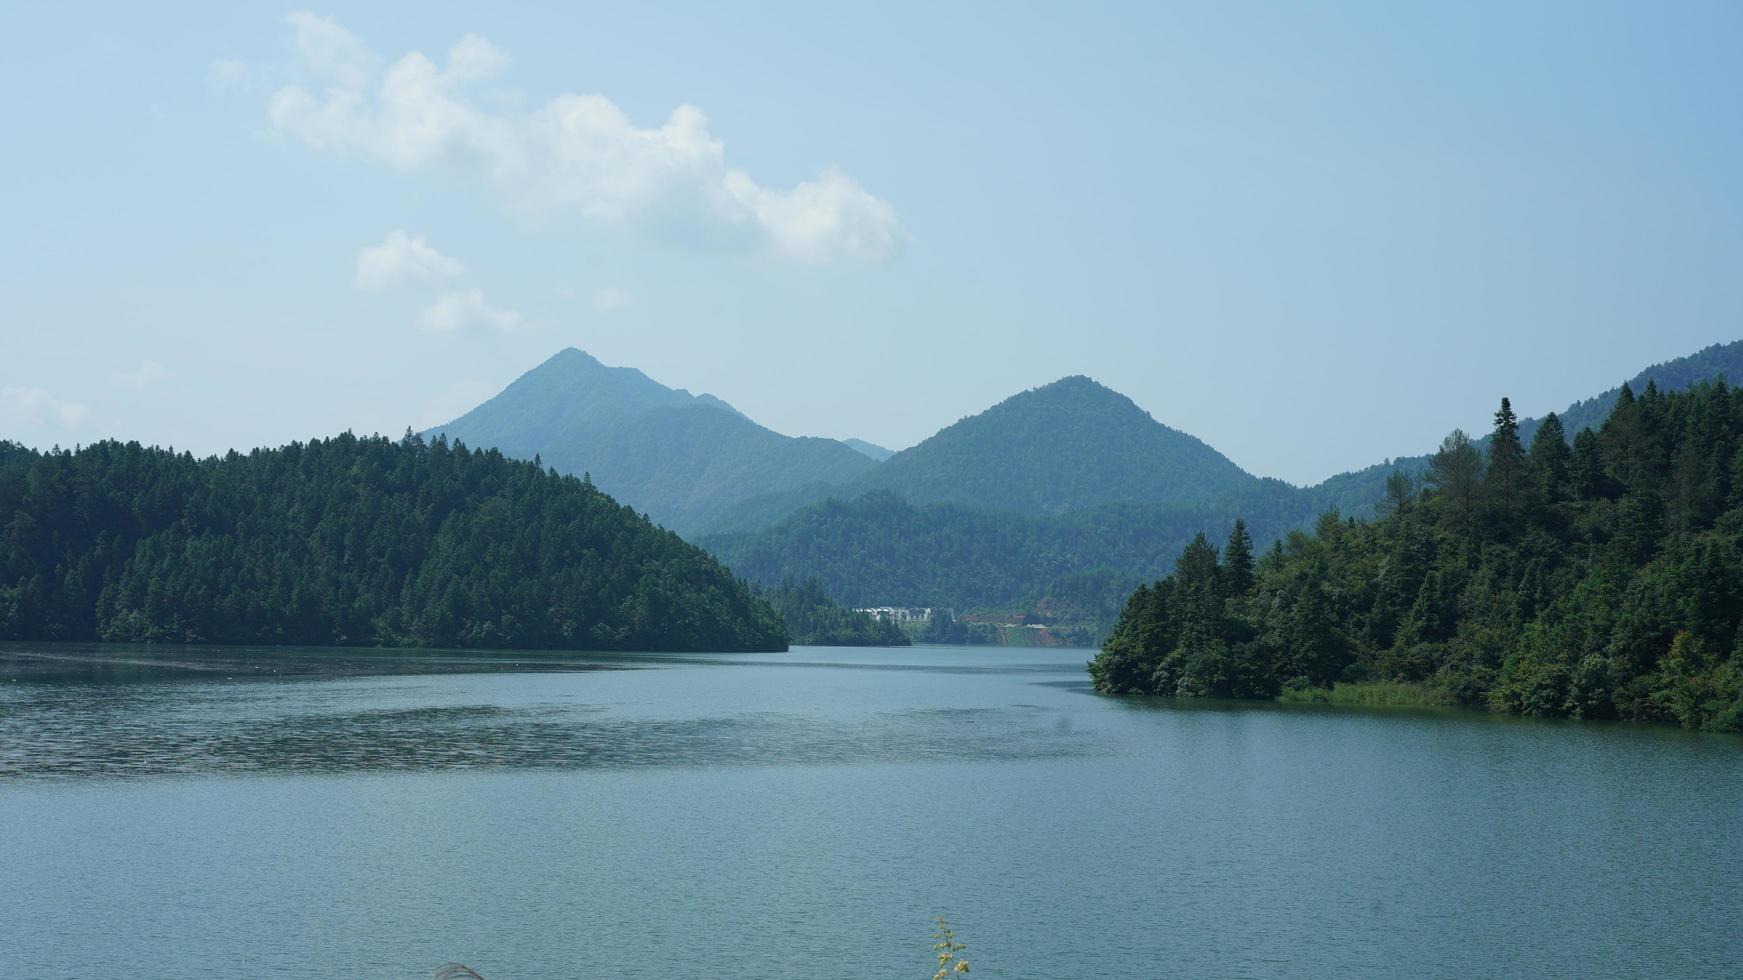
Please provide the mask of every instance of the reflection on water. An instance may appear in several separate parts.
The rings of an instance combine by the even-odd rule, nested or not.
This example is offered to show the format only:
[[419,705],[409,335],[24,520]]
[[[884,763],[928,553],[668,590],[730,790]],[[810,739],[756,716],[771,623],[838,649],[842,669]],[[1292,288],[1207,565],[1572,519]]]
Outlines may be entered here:
[[[1042,706],[914,708],[871,712],[847,718],[764,710],[646,718],[575,700],[538,702],[417,704],[432,693],[420,684],[384,683],[379,678],[417,675],[603,671],[699,664],[720,670],[744,663],[736,659],[641,655],[527,656],[396,651],[131,649],[19,647],[0,653],[0,779],[219,773],[403,772],[498,768],[593,769],[985,760],[1062,757],[1095,751],[1087,737]],[[973,667],[923,664],[861,664],[856,669],[958,674]],[[779,665],[825,669],[850,665],[797,659]],[[1020,673],[1038,668],[1014,663],[998,671]],[[313,683],[371,677],[363,684]]]
[[1086,692],[1083,651],[798,649],[789,654],[674,656],[0,646],[0,975],[34,977],[428,977],[437,964],[460,959],[489,977],[725,978],[926,976],[930,916],[945,913],[961,929],[979,977],[1188,976],[1743,976],[1743,738],[1657,727],[1521,720],[1460,712],[1105,699]]

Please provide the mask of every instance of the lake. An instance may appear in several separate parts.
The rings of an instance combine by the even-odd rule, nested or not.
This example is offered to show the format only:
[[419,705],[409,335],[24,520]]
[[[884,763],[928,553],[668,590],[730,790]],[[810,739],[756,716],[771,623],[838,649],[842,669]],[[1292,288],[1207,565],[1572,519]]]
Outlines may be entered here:
[[778,655],[491,655],[385,651],[169,649],[0,644],[0,975],[36,977],[421,977],[454,959],[495,980],[553,977],[644,978],[929,977],[932,916],[949,916],[977,976],[1047,978],[1201,976],[1740,976],[1743,962],[1743,738],[1645,726],[1508,719],[1467,712],[1125,701],[1092,695],[1082,666],[1090,651],[923,648],[888,650],[801,648]]

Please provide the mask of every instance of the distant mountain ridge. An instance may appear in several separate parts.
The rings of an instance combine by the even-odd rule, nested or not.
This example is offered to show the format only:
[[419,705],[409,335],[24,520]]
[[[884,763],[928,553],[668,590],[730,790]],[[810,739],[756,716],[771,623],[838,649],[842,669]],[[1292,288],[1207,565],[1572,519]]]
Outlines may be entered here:
[[452,422],[427,430],[426,439],[441,435],[480,448],[495,448],[512,457],[539,460],[565,474],[589,474],[599,488],[679,533],[693,532],[739,501],[768,492],[846,480],[878,464],[863,454],[835,440],[781,435],[754,423],[720,398],[664,387],[633,368],[609,367],[580,350],[569,347],[520,377],[502,392]]
[[[754,499],[728,515],[742,523],[696,539],[737,572],[759,583],[814,576],[836,598],[859,604],[927,604],[1062,611],[1105,623],[1124,594],[1115,583],[1137,585],[1166,571],[1166,559],[1201,529],[1219,541],[1239,517],[1261,547],[1335,509],[1348,516],[1366,516],[1384,495],[1386,477],[1399,470],[1421,477],[1430,456],[1400,458],[1301,489],[1273,480],[1231,478],[1227,467],[1175,440],[1171,447],[1202,463],[1201,479],[1179,498],[1117,502],[1118,482],[1109,484],[1108,499],[1062,510],[1049,510],[1015,490],[1000,502],[1029,504],[1005,515],[955,499],[924,498],[925,483],[891,471],[904,454],[847,486],[834,488],[807,502],[791,494],[772,507],[769,498]],[[1628,383],[1639,392],[1651,381],[1668,392],[1721,376],[1743,378],[1743,342],[1721,345],[1641,371]],[[1561,412],[1570,439],[1582,429],[1602,424],[1617,400],[1619,386]],[[1087,379],[1067,379],[1002,403],[1062,388],[1092,400],[1106,400]],[[1540,420],[1522,422],[1521,435],[1528,444]],[[998,415],[995,409],[944,431]],[[942,444],[938,436],[911,451]]]
[[841,439],[842,443],[852,448],[875,461],[881,462],[893,455],[893,451],[865,440],[854,438]]
[[954,423],[851,480],[833,485],[814,485],[752,498],[724,511],[704,533],[740,533],[768,527],[800,509],[830,499],[851,500],[872,491],[892,491],[917,504],[948,504],[1031,515],[1053,515],[1115,503],[1193,505],[1288,484],[1252,476],[1198,438],[1160,423],[1125,396],[1083,376],[1073,376],[1013,395],[988,409]]
[[[600,486],[706,546],[741,575],[768,586],[815,577],[832,597],[854,603],[1073,609],[1091,617],[1108,617],[1108,604],[1158,572],[1157,564],[1201,529],[1220,537],[1240,517],[1261,547],[1335,509],[1347,516],[1366,516],[1383,496],[1386,477],[1397,470],[1422,475],[1429,456],[1396,459],[1303,488],[1249,474],[1203,441],[1159,422],[1125,396],[1078,375],[1015,394],[878,463],[863,446],[829,440],[788,438],[761,428],[717,399],[663,387],[630,369],[609,369],[578,351],[567,351],[442,431],[516,455],[534,455],[568,472],[590,471]],[[1671,391],[1714,377],[1743,377],[1743,341],[1650,367],[1629,381],[1639,392],[1649,381]],[[1620,387],[1570,406],[1562,415],[1569,436],[1604,421]],[[609,417],[585,422],[588,409],[562,391],[615,385]],[[1525,420],[1520,434],[1528,442],[1539,421]],[[549,383],[540,375],[554,365],[560,377]]]

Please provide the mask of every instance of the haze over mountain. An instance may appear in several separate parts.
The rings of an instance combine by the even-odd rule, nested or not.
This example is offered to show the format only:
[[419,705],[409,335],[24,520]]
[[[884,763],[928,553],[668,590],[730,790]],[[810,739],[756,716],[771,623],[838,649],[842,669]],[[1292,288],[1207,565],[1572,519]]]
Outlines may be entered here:
[[[566,349],[454,423],[430,430],[578,474],[589,471],[598,486],[708,547],[739,574],[766,585],[815,578],[830,595],[851,603],[1042,609],[1104,620],[1133,584],[1154,577],[1199,530],[1220,537],[1240,517],[1261,547],[1331,510],[1355,517],[1371,513],[1393,471],[1422,475],[1429,456],[1400,458],[1303,488],[1249,474],[1201,440],[1159,422],[1126,397],[1080,375],[1021,392],[878,463],[874,445],[782,436],[758,425],[715,397],[665,387],[630,368],[608,368],[580,351]],[[1743,341],[1650,367],[1629,381],[1638,391],[1651,381],[1668,391],[1721,375],[1743,377]],[[1603,422],[1620,388],[1572,405],[1562,416],[1569,435]],[[1526,419],[1520,431],[1528,441],[1539,422]]]
[[[1387,475],[1400,471],[1421,477],[1430,456],[1396,459],[1304,489],[1249,476],[1199,441],[1153,422],[1117,395],[1085,379],[1071,378],[1021,395],[950,428],[822,499],[794,506],[795,495],[749,501],[729,515],[741,524],[696,539],[741,575],[763,582],[814,576],[829,593],[849,603],[930,605],[1031,610],[1104,621],[1133,586],[1165,572],[1174,555],[1201,530],[1220,541],[1240,517],[1261,547],[1335,509],[1347,516],[1366,516],[1383,497]],[[1667,392],[1719,377],[1743,377],[1743,341],[1646,368],[1628,382],[1639,393],[1651,382]],[[1085,472],[1068,490],[1047,500],[1028,493],[1022,475],[1050,450]],[[1621,386],[1575,404],[1562,415],[1569,438],[1604,421],[1616,401]],[[1046,430],[1055,426],[1078,436],[1047,443]],[[1526,420],[1519,429],[1528,443],[1541,420]],[[1025,433],[1041,441],[1039,455],[1022,441]],[[1095,455],[1100,445],[1122,446],[1126,451]]]
[[1268,484],[1287,491],[1287,484],[1252,476],[1199,439],[1158,422],[1128,398],[1086,377],[1074,376],[1019,393],[978,414],[964,418],[852,480],[833,486],[817,485],[753,498],[725,511],[706,531],[717,534],[750,531],[771,525],[803,507],[831,498],[852,499],[874,490],[892,491],[916,504],[948,504],[1042,516],[1113,503],[1201,505],[1209,501],[1263,491]]
[[881,462],[893,455],[893,451],[865,440],[854,438],[840,440],[848,446],[876,461]]
[[781,435],[756,424],[716,397],[663,386],[633,368],[607,366],[580,350],[569,347],[520,377],[502,392],[452,422],[427,430],[428,439],[441,434],[479,448],[494,448],[516,458],[536,458],[565,474],[590,474],[597,487],[679,533],[693,531],[729,507],[753,495],[823,483],[841,482],[876,466],[875,460],[835,440]]

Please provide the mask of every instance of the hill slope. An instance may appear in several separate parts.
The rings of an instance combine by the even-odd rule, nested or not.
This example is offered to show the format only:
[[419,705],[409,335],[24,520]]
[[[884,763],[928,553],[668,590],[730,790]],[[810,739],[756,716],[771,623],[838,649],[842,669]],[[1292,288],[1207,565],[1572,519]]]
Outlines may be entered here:
[[608,367],[574,348],[564,350],[515,381],[501,393],[452,422],[428,431],[522,459],[537,457],[560,472],[573,475],[588,473],[601,489],[666,526],[687,534],[736,504],[759,494],[847,480],[878,465],[871,459],[836,440],[786,437],[756,424],[719,399],[662,386],[634,369]]
[[205,460],[113,441],[45,454],[0,441],[0,513],[8,516],[0,544],[0,638],[219,643],[669,650],[781,650],[787,643],[777,615],[739,580],[702,552],[582,482],[489,452],[349,435]]
[[974,416],[963,419],[852,480],[836,485],[820,484],[754,497],[724,511],[705,529],[708,534],[744,533],[768,527],[805,507],[831,499],[851,500],[871,491],[891,491],[916,504],[946,504],[1040,516],[1117,503],[1204,506],[1219,500],[1257,492],[1288,492],[1287,484],[1251,476],[1198,438],[1159,423],[1128,398],[1085,377],[1075,376],[1017,394]]
[[[1743,340],[1725,344],[1715,344],[1695,353],[1646,368],[1625,383],[1637,394],[1644,393],[1650,383],[1666,393],[1685,390],[1704,381],[1722,379],[1732,383],[1743,382]],[[1360,470],[1337,475],[1307,490],[1325,507],[1337,507],[1345,513],[1367,515],[1383,496],[1386,477],[1398,470],[1418,477],[1427,471],[1429,455],[1398,458]],[[1558,414],[1570,443],[1582,430],[1599,428],[1609,416],[1621,392],[1621,385],[1573,404]],[[1518,424],[1522,441],[1529,444],[1542,419],[1524,419]]]
[[[1259,548],[1333,509],[1365,517],[1383,497],[1386,477],[1398,469],[1421,476],[1430,457],[1400,458],[1305,489],[1249,476],[1196,440],[1157,425],[1123,398],[1085,379],[1068,379],[1010,400],[980,416],[965,420],[845,487],[817,488],[750,501],[729,514],[728,530],[697,539],[740,574],[762,583],[815,576],[832,596],[854,604],[936,605],[1061,613],[1091,625],[1108,623],[1131,585],[1158,577],[1166,561],[1201,530],[1220,537],[1242,516]],[[1667,391],[1720,375],[1743,377],[1743,343],[1720,346],[1639,373],[1630,384],[1643,393],[1649,380]],[[1111,429],[1127,437],[1102,440],[1086,436],[1028,445],[1012,434],[1044,428],[1049,417],[1072,420],[1089,433],[1093,419],[1114,419]],[[1602,421],[1616,401],[1620,387],[1569,407],[1569,434]],[[1036,459],[1059,452],[1061,490],[1032,492],[1024,480],[1044,467]],[[1157,459],[1182,461],[1160,476],[1145,470]],[[1065,500],[1096,500],[1103,501],[1051,511]],[[1529,443],[1537,422],[1521,423],[1521,436]],[[1145,493],[1178,498],[1143,501]]]
[[1707,383],[1667,395],[1656,389],[1618,403],[1598,432],[1583,432],[1573,450],[1553,438],[1525,449],[1511,425],[1496,425],[1488,471],[1460,490],[1429,490],[1374,523],[1321,522],[1315,535],[1291,535],[1286,545],[1254,565],[1249,548],[1217,548],[1201,538],[1183,551],[1170,577],[1135,592],[1089,673],[1101,692],[1267,698],[1283,693],[1332,700],[1381,696],[1477,704],[1520,714],[1677,721],[1690,728],[1743,731],[1743,467],[1743,389]]

